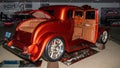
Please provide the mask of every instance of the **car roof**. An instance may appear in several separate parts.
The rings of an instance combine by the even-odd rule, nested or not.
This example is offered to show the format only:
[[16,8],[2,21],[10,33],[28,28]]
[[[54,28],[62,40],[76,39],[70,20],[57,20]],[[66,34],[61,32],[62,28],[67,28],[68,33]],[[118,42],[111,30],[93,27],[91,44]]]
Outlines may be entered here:
[[82,9],[82,8],[77,6],[71,5],[49,5],[51,6],[46,6],[39,8],[42,9],[63,9],[61,8],[69,9],[72,8],[70,9],[74,8],[73,9],[77,8]]

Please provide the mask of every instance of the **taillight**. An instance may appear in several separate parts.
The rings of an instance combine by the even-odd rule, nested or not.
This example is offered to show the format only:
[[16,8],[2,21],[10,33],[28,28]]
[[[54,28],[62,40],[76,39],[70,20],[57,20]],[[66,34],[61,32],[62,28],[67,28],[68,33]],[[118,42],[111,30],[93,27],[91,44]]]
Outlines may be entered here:
[[32,55],[37,53],[38,52],[38,48],[37,45],[30,45],[28,48],[29,53],[33,54]]
[[13,45],[13,41],[12,40],[6,44],[9,46],[12,46]]
[[28,47],[24,47],[23,50],[22,54],[23,53],[24,54],[28,54],[29,52],[28,51]]

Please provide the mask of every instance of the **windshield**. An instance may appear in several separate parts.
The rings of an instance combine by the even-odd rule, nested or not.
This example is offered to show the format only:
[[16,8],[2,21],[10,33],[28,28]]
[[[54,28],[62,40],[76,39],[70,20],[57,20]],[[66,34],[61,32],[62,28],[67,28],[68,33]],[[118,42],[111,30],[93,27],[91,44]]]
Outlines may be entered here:
[[37,18],[46,18],[50,19],[52,17],[46,13],[42,11],[37,11],[31,14],[33,15],[33,16]]

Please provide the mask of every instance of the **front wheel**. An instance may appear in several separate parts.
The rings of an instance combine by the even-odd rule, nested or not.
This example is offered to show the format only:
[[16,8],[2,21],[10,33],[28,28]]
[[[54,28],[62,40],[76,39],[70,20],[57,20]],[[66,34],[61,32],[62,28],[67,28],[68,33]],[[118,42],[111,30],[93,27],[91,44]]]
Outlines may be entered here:
[[108,31],[105,30],[105,32],[104,30],[98,39],[96,43],[97,48],[101,50],[105,49],[105,44],[108,40],[108,35],[109,37]]
[[51,38],[53,39],[49,40],[47,44],[43,55],[43,59],[47,60],[48,61],[53,61],[51,62],[55,61],[59,61],[57,60],[61,59],[62,55],[63,57],[64,51],[64,44],[65,46],[63,39],[62,39],[58,37],[54,37],[56,38]]
[[103,31],[98,40],[98,44],[99,43],[105,44],[108,40],[108,35],[109,37],[108,31]]

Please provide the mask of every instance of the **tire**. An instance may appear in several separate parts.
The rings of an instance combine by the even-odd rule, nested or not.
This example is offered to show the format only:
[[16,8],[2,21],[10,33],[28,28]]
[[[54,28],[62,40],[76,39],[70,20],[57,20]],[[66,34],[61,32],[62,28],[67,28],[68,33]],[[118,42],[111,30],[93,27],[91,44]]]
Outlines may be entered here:
[[104,30],[106,31],[103,31],[98,40],[98,43],[106,44],[106,43],[108,40],[108,35],[109,37],[108,31]]
[[98,39],[95,45],[96,45],[98,49],[102,50],[105,49],[105,45],[108,40],[108,35],[109,37],[108,31],[105,30],[105,32],[104,30]]
[[61,59],[64,53],[64,44],[65,46],[63,39],[59,38],[60,37],[57,37],[53,38],[49,41],[48,42],[45,49],[43,56],[42,56],[44,60],[52,62],[59,61],[57,60]]

